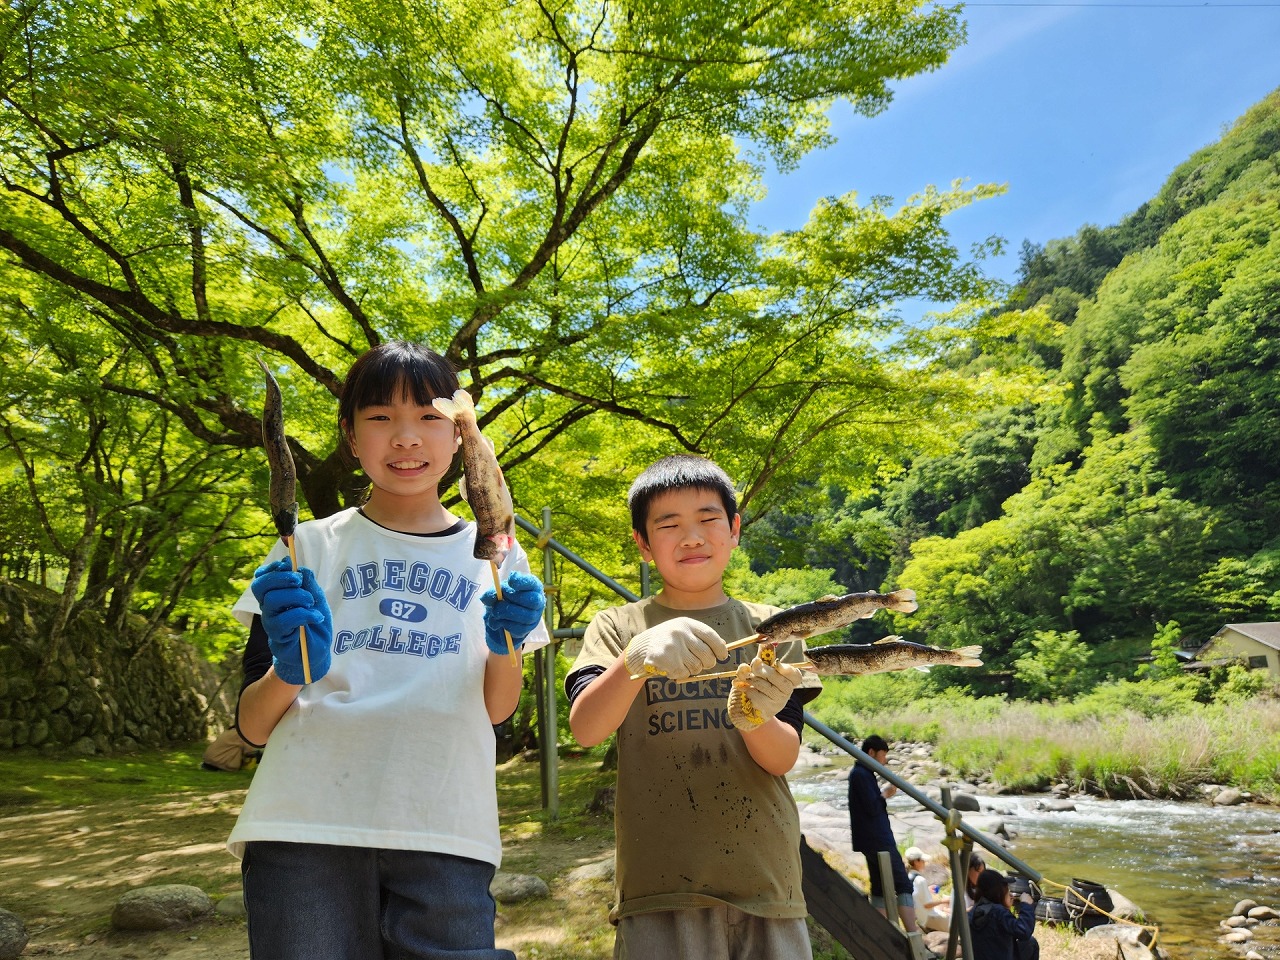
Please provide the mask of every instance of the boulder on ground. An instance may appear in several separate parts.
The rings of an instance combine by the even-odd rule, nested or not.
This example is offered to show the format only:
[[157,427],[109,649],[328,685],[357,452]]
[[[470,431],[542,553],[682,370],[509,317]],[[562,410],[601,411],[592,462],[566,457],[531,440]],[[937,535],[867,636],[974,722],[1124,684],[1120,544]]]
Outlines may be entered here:
[[224,897],[217,902],[215,909],[218,916],[241,918],[245,918],[247,913],[242,890]]
[[22,954],[28,942],[28,936],[23,920],[17,915],[6,910],[0,909],[0,960],[14,960]]
[[605,858],[576,867],[566,875],[566,880],[569,884],[596,881],[612,881],[615,876],[615,856],[611,854]]
[[549,886],[540,878],[534,875],[507,873],[498,871],[490,885],[490,892],[496,901],[507,904],[550,897]]
[[212,901],[200,888],[182,884],[170,884],[145,887],[129,891],[120,898],[112,912],[111,924],[117,930],[163,930],[184,926],[210,915],[214,909]]

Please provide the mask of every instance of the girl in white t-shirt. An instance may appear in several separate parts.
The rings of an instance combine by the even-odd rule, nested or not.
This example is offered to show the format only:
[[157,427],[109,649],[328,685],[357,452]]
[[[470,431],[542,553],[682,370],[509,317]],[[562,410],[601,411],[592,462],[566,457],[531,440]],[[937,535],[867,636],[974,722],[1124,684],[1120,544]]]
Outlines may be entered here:
[[[285,544],[278,541],[234,611],[251,630],[236,724],[243,738],[266,749],[228,845],[241,859],[251,955],[262,960],[309,960],[323,956],[376,960],[415,957],[513,958],[513,953],[494,949],[494,906],[488,887],[500,859],[492,728],[515,712],[521,688],[521,667],[508,653],[506,632],[522,653],[548,642],[541,618],[544,595],[517,543],[502,563],[502,599],[498,601],[488,560],[474,557],[475,527],[444,509],[439,486],[457,474],[461,437],[455,425],[432,406],[433,397],[451,398],[459,383],[447,360],[417,344],[390,341],[362,355],[348,373],[339,408],[340,443],[366,474],[372,489],[362,506],[298,525],[294,540],[300,569],[293,571]],[[305,685],[299,627],[305,628],[311,682]]]

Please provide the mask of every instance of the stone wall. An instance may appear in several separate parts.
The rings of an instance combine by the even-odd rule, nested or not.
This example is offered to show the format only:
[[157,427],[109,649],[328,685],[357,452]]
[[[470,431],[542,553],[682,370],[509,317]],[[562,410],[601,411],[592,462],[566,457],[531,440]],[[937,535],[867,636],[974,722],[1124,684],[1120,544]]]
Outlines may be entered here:
[[138,621],[122,633],[110,629],[93,613],[82,614],[68,624],[60,657],[49,657],[49,627],[56,609],[57,595],[28,582],[0,580],[0,749],[35,748],[48,753],[111,753],[205,739],[210,729],[219,730],[226,724],[226,691],[231,684],[220,685],[221,674],[177,635],[162,631],[143,642],[144,626]]

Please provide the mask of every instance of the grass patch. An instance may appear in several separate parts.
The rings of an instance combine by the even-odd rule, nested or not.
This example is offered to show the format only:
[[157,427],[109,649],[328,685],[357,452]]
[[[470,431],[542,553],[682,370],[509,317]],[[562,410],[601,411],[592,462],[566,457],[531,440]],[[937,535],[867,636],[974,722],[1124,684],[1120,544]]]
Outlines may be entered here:
[[212,791],[247,787],[252,777],[251,771],[213,772],[201,769],[200,764],[206,744],[202,742],[172,749],[109,757],[50,757],[31,751],[0,752],[0,783],[6,784],[0,791],[0,808],[70,808],[133,798],[138,796],[205,795]]
[[1200,784],[1215,782],[1250,790],[1262,800],[1280,801],[1280,699],[1264,695],[1237,701],[1203,703],[1186,696],[1185,684],[1143,681],[1106,684],[1070,702],[1007,701],[997,697],[973,698],[952,693],[906,700],[896,694],[890,680],[880,681],[881,700],[867,701],[865,691],[834,681],[810,709],[830,727],[851,732],[854,742],[874,731],[896,740],[921,740],[935,744],[935,758],[962,777],[991,776],[1006,787],[1039,791],[1060,780],[1108,797],[1194,797]]

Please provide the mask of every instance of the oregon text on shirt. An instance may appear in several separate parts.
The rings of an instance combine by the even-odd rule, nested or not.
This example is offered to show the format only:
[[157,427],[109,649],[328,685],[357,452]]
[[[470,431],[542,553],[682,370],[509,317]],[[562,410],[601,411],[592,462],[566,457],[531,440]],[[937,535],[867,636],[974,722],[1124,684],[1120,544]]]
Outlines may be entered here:
[[458,610],[465,610],[479,588],[476,582],[446,568],[434,568],[422,561],[411,562],[401,559],[384,559],[379,561],[355,564],[344,569],[340,577],[343,599],[349,600],[366,597],[383,590],[400,594],[419,595],[425,594],[436,600],[445,602]]

